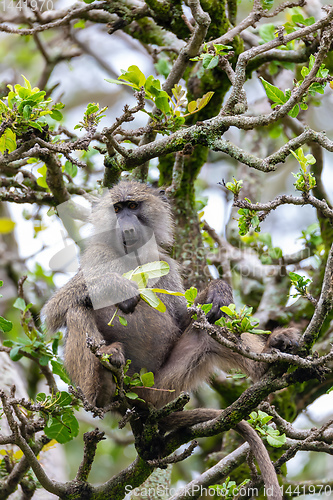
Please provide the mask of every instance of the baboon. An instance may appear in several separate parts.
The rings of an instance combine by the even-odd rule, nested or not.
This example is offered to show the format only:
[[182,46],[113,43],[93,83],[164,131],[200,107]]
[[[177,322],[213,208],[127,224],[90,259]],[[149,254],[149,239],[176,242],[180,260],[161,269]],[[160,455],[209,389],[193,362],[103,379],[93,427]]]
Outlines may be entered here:
[[[108,191],[93,209],[91,218],[95,231],[82,256],[80,270],[69,282],[52,297],[45,307],[44,312],[48,329],[53,332],[65,326],[67,330],[65,345],[65,366],[71,378],[81,389],[90,402],[102,407],[110,403],[114,395],[115,385],[111,372],[105,369],[86,346],[86,335],[107,343],[100,350],[112,356],[112,363],[121,367],[127,359],[131,360],[129,374],[137,372],[143,367],[155,374],[155,387],[176,391],[146,391],[145,399],[158,407],[173,399],[182,391],[190,391],[211,376],[216,367],[224,369],[239,368],[256,382],[268,368],[264,363],[257,363],[229,350],[218,343],[203,331],[193,328],[184,297],[159,294],[167,310],[163,313],[153,308],[140,298],[137,284],[123,277],[124,273],[134,269],[139,265],[157,260],[166,261],[170,267],[170,272],[158,279],[154,286],[168,290],[184,292],[178,264],[167,254],[173,240],[173,228],[171,212],[164,192],[136,182],[123,181]],[[232,290],[223,280],[213,280],[199,295],[196,302],[214,304],[206,317],[212,324],[222,315],[220,307],[233,303]],[[297,332],[293,329],[279,329],[267,338],[249,334],[242,334],[242,342],[256,352],[269,351],[272,346],[287,350],[297,344]],[[178,427],[214,418],[220,413],[216,410],[193,410],[170,415],[168,426]],[[247,423],[240,422],[238,429],[250,442],[254,440],[265,450],[266,454],[260,465],[263,475],[265,466],[270,468],[265,480],[270,481],[278,488],[275,472],[264,446]],[[112,326],[107,326],[117,306],[126,315],[127,327],[116,321]],[[272,498],[282,498],[277,492]]]

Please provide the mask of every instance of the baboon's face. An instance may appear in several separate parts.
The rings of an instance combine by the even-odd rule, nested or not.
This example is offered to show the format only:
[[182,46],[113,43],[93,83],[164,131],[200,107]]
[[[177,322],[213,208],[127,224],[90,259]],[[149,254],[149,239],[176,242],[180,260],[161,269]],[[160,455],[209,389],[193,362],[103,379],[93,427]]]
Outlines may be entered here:
[[152,230],[146,225],[142,211],[142,205],[144,202],[139,202],[132,200],[128,200],[116,203],[113,206],[117,218],[118,234],[118,238],[123,246],[126,254],[136,251],[150,239],[152,235]]

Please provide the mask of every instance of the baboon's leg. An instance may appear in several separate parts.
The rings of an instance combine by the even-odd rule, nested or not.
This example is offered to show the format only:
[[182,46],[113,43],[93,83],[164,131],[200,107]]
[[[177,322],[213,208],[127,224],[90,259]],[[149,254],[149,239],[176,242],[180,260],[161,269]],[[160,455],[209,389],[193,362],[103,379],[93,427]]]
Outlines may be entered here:
[[[102,337],[96,326],[92,310],[82,307],[71,308],[67,313],[67,333],[65,345],[65,366],[72,381],[80,387],[88,400],[93,404],[103,406],[111,402],[111,399],[114,394],[115,386],[111,372],[105,369],[87,346],[86,340],[87,336],[94,338],[98,342],[102,340]],[[119,353],[120,346],[115,344],[115,354]],[[110,354],[110,349],[112,345],[107,347]],[[106,346],[100,350],[105,351]]]

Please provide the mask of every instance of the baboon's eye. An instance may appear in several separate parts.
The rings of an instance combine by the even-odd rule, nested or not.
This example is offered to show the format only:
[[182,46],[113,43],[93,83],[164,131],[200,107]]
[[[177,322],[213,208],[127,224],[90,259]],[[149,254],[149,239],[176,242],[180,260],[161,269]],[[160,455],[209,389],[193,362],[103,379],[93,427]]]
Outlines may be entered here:
[[136,209],[138,207],[138,203],[132,201],[128,203],[128,208],[132,210]]
[[115,213],[121,212],[120,211],[121,207],[118,205],[114,205],[114,209]]

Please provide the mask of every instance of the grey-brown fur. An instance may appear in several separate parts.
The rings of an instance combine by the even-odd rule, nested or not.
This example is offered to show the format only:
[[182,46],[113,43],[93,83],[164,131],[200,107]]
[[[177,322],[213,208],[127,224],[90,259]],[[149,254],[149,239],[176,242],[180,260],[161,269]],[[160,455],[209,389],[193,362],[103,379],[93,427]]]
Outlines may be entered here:
[[[75,277],[54,295],[44,308],[48,330],[54,331],[62,327],[67,329],[65,348],[65,366],[73,382],[79,385],[90,402],[102,406],[111,402],[115,388],[111,373],[102,367],[86,345],[86,336],[94,337],[98,341],[105,340],[106,344],[102,351],[113,354],[112,361],[119,366],[131,358],[130,374],[144,368],[155,373],[155,387],[165,389],[175,389],[175,392],[145,390],[145,399],[158,407],[169,401],[182,391],[189,391],[210,377],[217,367],[227,370],[234,367],[239,368],[255,380],[259,379],[266,369],[264,364],[256,363],[223,347],[204,332],[192,327],[184,298],[166,295],[160,295],[167,310],[162,314],[139,298],[136,285],[121,275],[137,266],[136,260],[127,255],[125,264],[122,259],[124,248],[130,240],[124,239],[124,232],[139,231],[144,235],[154,233],[157,245],[158,258],[168,262],[171,271],[153,286],[174,291],[184,291],[177,263],[164,250],[172,244],[173,228],[170,207],[158,191],[136,182],[122,182],[116,186],[96,205],[92,215],[95,233],[81,259],[81,268]],[[214,280],[198,297],[199,303],[214,303],[207,319],[213,323],[221,314],[220,307],[233,302],[232,292],[229,286],[221,280]],[[274,331],[268,339],[243,333],[243,342],[256,352],[268,351],[272,347],[292,347],[297,341],[297,333],[294,329]],[[213,418],[218,414],[216,410],[196,410],[172,415],[165,427],[187,425]],[[120,295],[129,293],[130,298],[116,302],[128,321],[127,326],[122,326],[116,319],[112,327],[107,325],[116,309],[114,304],[98,309],[92,308],[93,296],[98,301],[106,300],[115,293]],[[156,254],[148,248],[144,253],[139,247],[136,252],[141,264],[155,260]],[[112,207],[120,203],[121,215],[115,214]],[[131,202],[138,203],[140,208],[130,211]],[[116,229],[118,222],[122,229]]]

